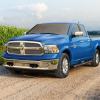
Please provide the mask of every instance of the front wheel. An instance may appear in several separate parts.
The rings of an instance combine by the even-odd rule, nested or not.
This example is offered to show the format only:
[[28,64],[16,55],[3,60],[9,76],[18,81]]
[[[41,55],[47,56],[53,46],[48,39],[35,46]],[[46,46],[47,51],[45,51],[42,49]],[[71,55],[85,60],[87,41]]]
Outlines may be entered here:
[[100,57],[100,55],[99,50],[95,50],[97,51],[95,52],[94,57],[92,61],[91,65],[95,67],[99,65]]
[[70,66],[69,59],[68,55],[64,53],[63,52],[62,56],[59,61],[58,67],[56,72],[56,76],[59,78],[64,78],[68,76]]

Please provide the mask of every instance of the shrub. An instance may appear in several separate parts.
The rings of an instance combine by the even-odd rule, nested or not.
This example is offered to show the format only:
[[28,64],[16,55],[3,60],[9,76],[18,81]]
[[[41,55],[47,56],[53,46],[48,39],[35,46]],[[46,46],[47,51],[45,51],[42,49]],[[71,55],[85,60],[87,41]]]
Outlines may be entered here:
[[0,26],[0,62],[3,62],[4,61],[2,57],[1,56],[3,52],[3,47],[4,45],[10,38],[22,35],[26,30],[27,32],[27,29],[19,28],[17,28],[13,26]]

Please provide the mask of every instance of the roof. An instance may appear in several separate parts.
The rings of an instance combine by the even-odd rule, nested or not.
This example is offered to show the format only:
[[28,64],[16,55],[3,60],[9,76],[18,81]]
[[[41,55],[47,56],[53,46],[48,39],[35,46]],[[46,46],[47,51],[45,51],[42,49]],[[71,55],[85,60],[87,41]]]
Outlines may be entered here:
[[78,24],[78,22],[50,22],[48,23],[39,23],[42,24]]

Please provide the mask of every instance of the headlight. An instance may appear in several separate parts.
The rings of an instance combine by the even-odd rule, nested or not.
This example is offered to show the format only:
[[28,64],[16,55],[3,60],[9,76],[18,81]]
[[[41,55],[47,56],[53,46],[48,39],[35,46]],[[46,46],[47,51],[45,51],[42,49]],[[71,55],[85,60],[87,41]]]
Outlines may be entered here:
[[44,48],[45,53],[59,53],[59,50],[57,46],[55,45],[45,45]]

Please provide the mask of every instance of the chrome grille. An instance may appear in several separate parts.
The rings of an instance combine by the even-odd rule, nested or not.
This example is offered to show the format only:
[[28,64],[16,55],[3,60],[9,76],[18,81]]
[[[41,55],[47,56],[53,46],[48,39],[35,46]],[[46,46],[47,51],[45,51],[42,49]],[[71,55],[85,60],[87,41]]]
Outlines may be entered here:
[[40,44],[32,43],[24,43],[25,47],[40,47]]
[[8,46],[13,46],[11,47],[15,46],[13,47],[19,47],[20,45],[20,43],[19,42],[15,42],[13,43],[9,43]]
[[7,48],[8,52],[16,54],[20,54],[20,50],[16,49],[11,48],[13,49],[9,48],[8,49]]
[[27,49],[25,50],[25,54],[31,54],[29,53],[34,54],[39,54],[43,53],[42,50],[35,50],[29,49],[31,50]]
[[42,55],[43,53],[43,48],[41,43],[39,42],[23,41],[16,41],[18,42],[13,41],[11,43],[10,41],[7,45],[7,50],[8,54],[12,54],[21,55]]

